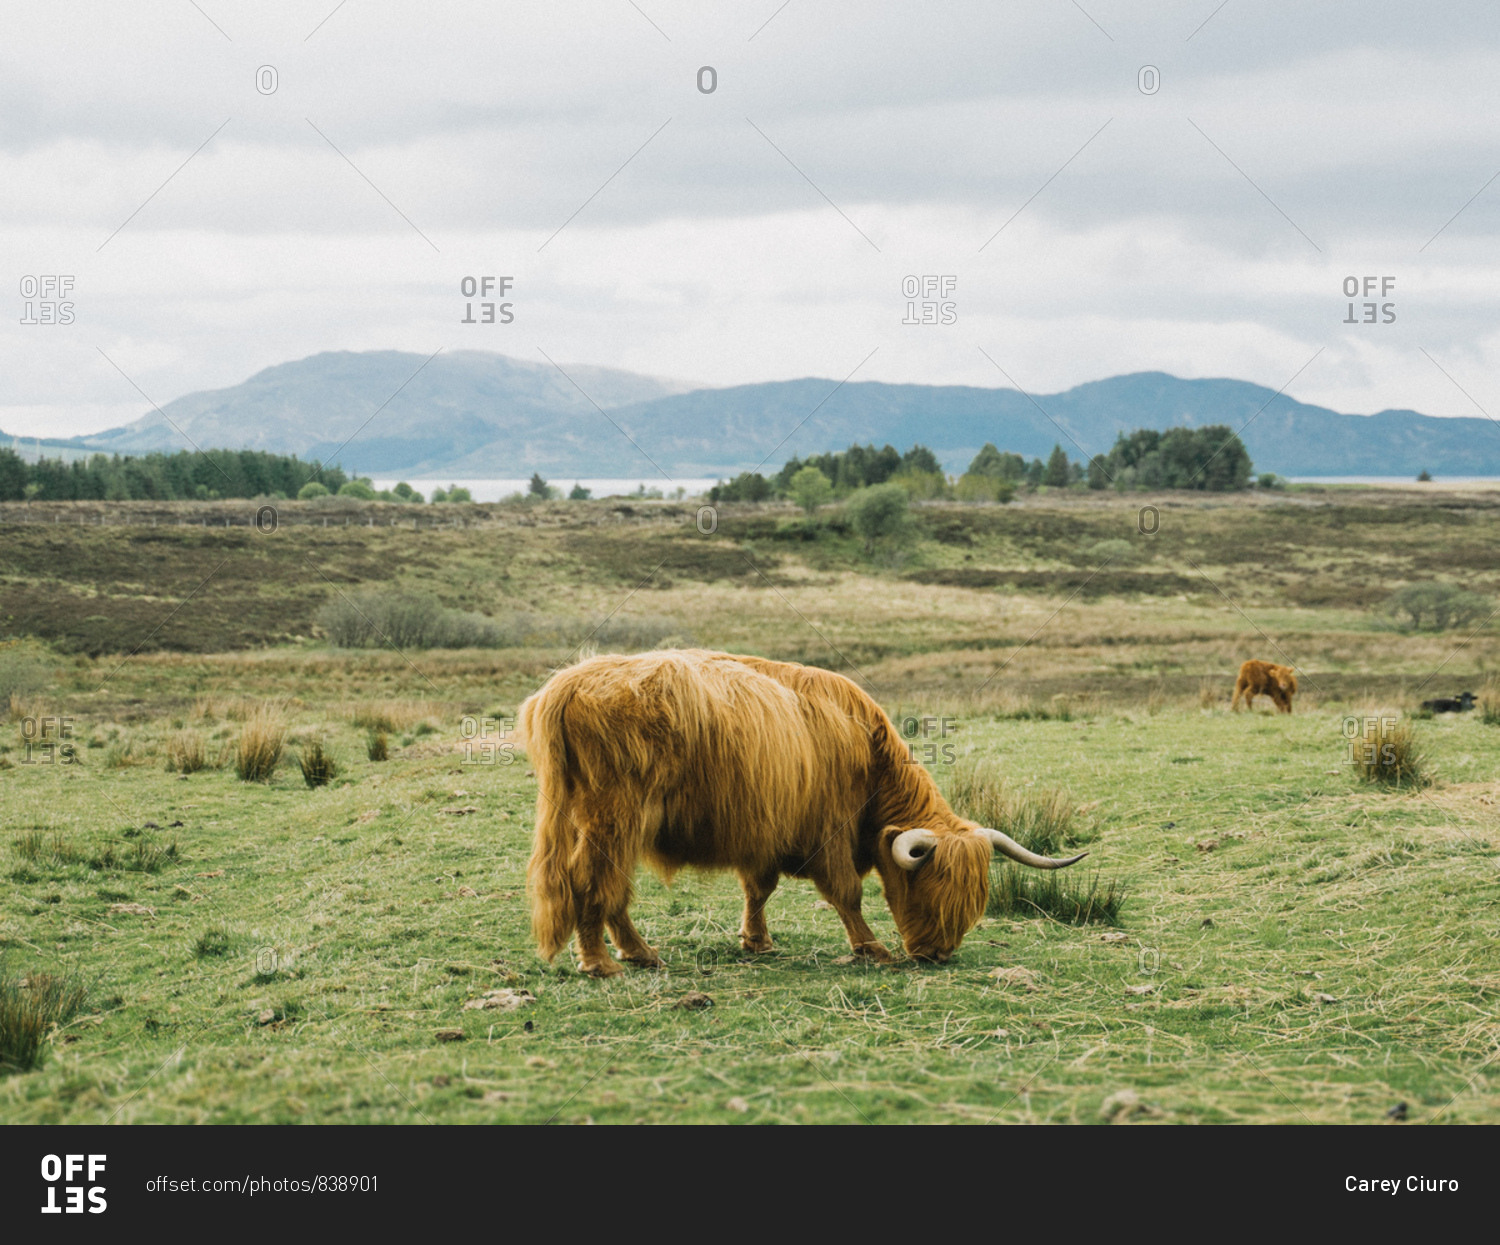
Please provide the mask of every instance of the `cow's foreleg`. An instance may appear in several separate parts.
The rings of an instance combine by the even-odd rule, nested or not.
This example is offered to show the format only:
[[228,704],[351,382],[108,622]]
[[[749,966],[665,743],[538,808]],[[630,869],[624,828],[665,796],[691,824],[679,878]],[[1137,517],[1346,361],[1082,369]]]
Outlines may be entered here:
[[860,877],[850,868],[847,873],[841,872],[831,877],[813,877],[815,884],[826,900],[833,905],[844,925],[854,953],[881,962],[890,962],[893,958],[865,921],[861,912],[863,888]]
[[752,952],[766,952],[772,950],[773,944],[768,931],[764,910],[779,881],[779,870],[774,868],[759,874],[739,873],[745,896],[745,906],[740,935],[742,949]]

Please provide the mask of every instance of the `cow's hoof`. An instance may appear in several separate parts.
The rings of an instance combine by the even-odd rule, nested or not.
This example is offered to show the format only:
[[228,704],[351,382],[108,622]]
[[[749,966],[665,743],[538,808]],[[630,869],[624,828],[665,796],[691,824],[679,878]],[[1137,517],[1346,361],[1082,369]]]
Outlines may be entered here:
[[597,978],[604,978],[621,974],[624,970],[620,964],[612,959],[606,959],[598,961],[579,964],[579,972]]
[[853,952],[856,956],[872,960],[878,963],[893,963],[893,955],[881,944],[877,942],[854,947]]
[[740,939],[741,946],[744,951],[754,953],[765,953],[773,950],[773,941],[768,937],[755,938],[742,935]]
[[659,969],[663,967],[663,963],[653,949],[642,955],[622,955],[621,959],[626,963],[639,968]]

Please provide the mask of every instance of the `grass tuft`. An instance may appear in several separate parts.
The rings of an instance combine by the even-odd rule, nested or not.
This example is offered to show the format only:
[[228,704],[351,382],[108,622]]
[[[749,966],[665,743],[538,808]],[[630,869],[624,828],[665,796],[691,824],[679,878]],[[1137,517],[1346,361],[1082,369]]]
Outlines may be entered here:
[[24,833],[12,842],[14,850],[29,865],[55,870],[81,866],[97,871],[129,871],[153,873],[178,859],[179,849],[175,840],[161,845],[144,838],[137,839],[127,848],[117,848],[116,843],[107,843],[97,848],[82,848],[57,831],[49,837],[42,829],[33,829]]
[[371,730],[367,740],[367,758],[373,762],[383,762],[388,760],[389,754],[389,743],[387,733],[383,730]]
[[1399,788],[1421,788],[1430,785],[1432,780],[1426,755],[1416,739],[1412,722],[1406,718],[1378,717],[1368,719],[1363,734],[1351,741],[1351,761],[1361,781]]
[[231,948],[231,938],[227,927],[221,923],[211,927],[200,934],[193,944],[193,953],[198,958],[221,958],[227,955]]
[[208,768],[209,763],[204,739],[199,733],[185,730],[173,735],[166,744],[166,771],[185,774],[194,773]]
[[261,709],[246,718],[237,743],[235,755],[236,772],[242,781],[270,782],[281,757],[286,730],[283,720],[271,710]]
[[1500,725],[1500,682],[1492,678],[1487,680],[1480,693],[1478,704],[1481,720],[1486,725]]
[[1092,923],[1118,925],[1120,912],[1125,900],[1125,887],[1115,879],[1102,886],[1097,872],[1091,879],[1065,872],[1031,869],[1010,864],[999,864],[994,871],[986,915],[1025,917],[1045,916],[1069,924],[1080,925]]
[[0,1072],[9,1073],[27,1071],[39,1066],[44,1059],[46,1039],[52,1028],[71,1019],[82,1006],[86,995],[85,988],[70,977],[36,972],[25,978],[16,978],[0,963]]
[[304,780],[310,789],[325,785],[338,775],[339,769],[333,758],[325,750],[321,740],[315,739],[299,748],[298,763]]

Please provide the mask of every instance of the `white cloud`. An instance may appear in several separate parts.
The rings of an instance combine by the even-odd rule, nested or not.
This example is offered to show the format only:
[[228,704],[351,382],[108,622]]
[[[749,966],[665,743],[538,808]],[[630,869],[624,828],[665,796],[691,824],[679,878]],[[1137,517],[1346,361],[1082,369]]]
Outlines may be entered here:
[[[618,366],[719,384],[816,374],[841,377],[873,351],[861,377],[927,383],[1004,384],[976,348],[982,344],[1034,393],[1130,370],[1241,377],[1278,387],[1322,346],[1324,352],[1289,392],[1346,411],[1406,406],[1441,414],[1474,411],[1429,354],[1490,411],[1500,407],[1485,378],[1495,373],[1500,180],[1420,250],[1500,166],[1498,22],[1479,4],[1230,4],[1191,37],[1213,5],[1086,3],[1105,35],[1072,5],[814,3],[795,0],[750,40],[777,5],[641,0],[660,33],[628,3],[348,5],[306,39],[334,4],[203,2],[228,39],[190,5],[36,7],[17,12],[0,59],[0,210],[12,292],[24,274],[74,274],[75,324],[24,327],[19,293],[0,326],[0,428],[43,436],[95,430],[146,408],[98,352],[102,348],[158,403],[321,350],[477,348]],[[959,321],[950,327],[902,326],[901,276],[954,273]],[[461,276],[514,275],[517,322],[488,330],[459,325]],[[1342,280],[1352,273],[1396,276],[1396,324],[1345,326]],[[1135,79],[1142,63],[1161,69],[1162,90],[1145,97]],[[276,65],[276,94],[255,92],[254,70]],[[712,96],[693,85],[702,64],[719,73]]]

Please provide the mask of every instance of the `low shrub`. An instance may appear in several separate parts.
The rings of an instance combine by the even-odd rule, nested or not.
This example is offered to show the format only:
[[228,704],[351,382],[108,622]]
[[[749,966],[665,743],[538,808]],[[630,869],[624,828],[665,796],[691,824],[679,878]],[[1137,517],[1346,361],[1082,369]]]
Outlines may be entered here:
[[1384,611],[1404,629],[1442,631],[1452,627],[1464,627],[1489,617],[1493,608],[1489,598],[1450,583],[1436,582],[1406,584],[1385,602]]

